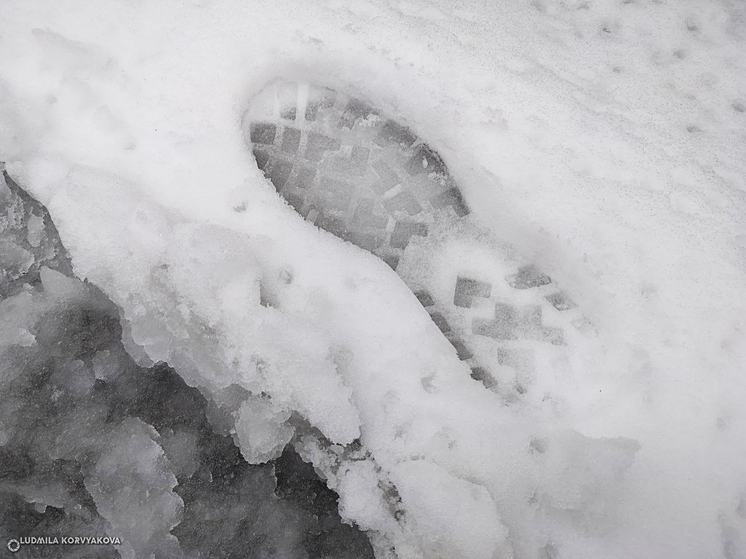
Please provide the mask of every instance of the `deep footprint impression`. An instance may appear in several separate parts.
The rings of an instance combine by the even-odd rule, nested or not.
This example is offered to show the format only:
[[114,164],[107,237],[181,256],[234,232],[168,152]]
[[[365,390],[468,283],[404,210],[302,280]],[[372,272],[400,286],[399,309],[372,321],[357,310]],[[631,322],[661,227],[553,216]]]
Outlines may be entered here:
[[[244,120],[244,129],[258,166],[279,193],[300,215],[315,225],[380,257],[400,275],[456,350],[459,358],[471,365],[472,377],[508,397],[523,393],[532,380],[536,347],[566,346],[572,336],[589,326],[574,304],[543,272],[529,263],[481,262],[485,253],[499,259],[491,235],[474,220],[460,190],[439,154],[407,127],[394,119],[386,118],[368,104],[328,88],[311,84],[276,80],[254,98]],[[458,262],[432,263],[434,254],[447,254],[450,246],[466,246],[475,256],[460,270]],[[441,285],[437,278],[451,278],[448,286]],[[513,374],[505,377],[506,367]]]

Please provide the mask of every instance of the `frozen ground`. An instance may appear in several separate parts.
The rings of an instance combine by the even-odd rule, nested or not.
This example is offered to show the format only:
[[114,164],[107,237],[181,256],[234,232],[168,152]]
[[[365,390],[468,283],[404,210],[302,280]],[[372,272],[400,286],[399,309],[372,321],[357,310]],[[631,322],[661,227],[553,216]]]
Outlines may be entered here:
[[[395,2],[26,1],[4,1],[0,12],[0,155],[10,174],[49,210],[77,275],[92,282],[119,307],[127,350],[143,369],[164,360],[217,409],[210,423],[231,433],[245,460],[258,464],[277,457],[288,442],[318,469],[339,496],[339,514],[368,533],[378,558],[736,558],[746,556],[746,334],[746,192],[746,7],[739,1]],[[593,323],[597,336],[572,354],[571,365],[546,363],[536,372],[529,398],[509,404],[474,380],[408,289],[384,263],[300,220],[259,172],[244,140],[240,122],[254,94],[274,77],[320,81],[370,101],[414,130],[442,155],[478,220],[557,280]],[[157,548],[180,554],[166,533],[186,513],[172,496],[176,475],[156,464],[164,452],[142,418],[123,421],[111,460],[133,459],[138,444],[149,450],[135,468],[161,492],[168,520],[157,543],[143,527],[128,534],[144,557]],[[0,331],[3,347],[44,345],[37,335]],[[3,242],[3,268],[23,266],[31,256]],[[4,440],[19,428],[3,419]],[[105,503],[106,490],[87,489]],[[18,293],[1,303],[16,306]]]

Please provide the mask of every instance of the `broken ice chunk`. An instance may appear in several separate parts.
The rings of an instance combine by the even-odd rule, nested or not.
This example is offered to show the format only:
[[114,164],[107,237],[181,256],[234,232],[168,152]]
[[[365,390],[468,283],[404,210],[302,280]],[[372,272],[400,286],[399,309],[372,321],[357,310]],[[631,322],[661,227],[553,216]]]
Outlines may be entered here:
[[149,557],[153,554],[167,556],[178,549],[178,541],[168,532],[179,523],[183,503],[182,499],[172,491],[178,482],[170,470],[168,461],[163,450],[155,441],[159,434],[151,426],[138,419],[129,418],[111,433],[110,446],[91,470],[85,481],[85,487],[93,499],[100,515],[108,521],[113,530],[112,534],[121,537],[134,551],[137,556]]
[[42,218],[32,213],[29,217],[27,224],[27,239],[30,245],[35,248],[39,247],[43,238],[44,230],[44,223]]
[[4,275],[11,275],[15,278],[19,277],[28,271],[34,262],[33,254],[9,240],[0,239],[0,269]]
[[259,464],[278,457],[293,435],[295,430],[286,422],[290,417],[290,411],[276,406],[269,398],[258,396],[250,396],[241,406],[236,413],[235,432],[242,454],[247,461],[252,464]]

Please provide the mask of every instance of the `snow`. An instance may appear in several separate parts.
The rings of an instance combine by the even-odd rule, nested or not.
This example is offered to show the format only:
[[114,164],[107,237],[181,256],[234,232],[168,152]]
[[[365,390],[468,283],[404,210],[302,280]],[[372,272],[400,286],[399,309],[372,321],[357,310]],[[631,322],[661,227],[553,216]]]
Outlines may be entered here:
[[512,556],[512,551],[506,543],[508,532],[500,521],[494,501],[485,487],[462,479],[454,479],[453,475],[437,465],[425,460],[410,460],[397,465],[392,472],[393,478],[412,517],[420,540],[419,551],[427,557],[442,559],[465,556],[486,559]]
[[[746,557],[746,419],[744,409],[746,244],[745,7],[735,2],[578,0],[518,2],[276,1],[53,2],[8,0],[0,24],[0,161],[50,211],[77,274],[101,288],[122,310],[128,351],[143,364],[168,361],[190,385],[199,386],[233,421],[246,460],[261,461],[280,452],[298,416],[332,444],[344,448],[360,437],[364,453],[340,457],[336,466],[320,446],[314,463],[340,493],[345,518],[371,530],[380,558],[395,544],[400,557]],[[579,347],[562,375],[545,362],[532,387],[533,400],[510,406],[475,382],[397,275],[376,258],[306,224],[285,205],[258,171],[245,144],[240,124],[251,97],[274,77],[312,79],[366,99],[408,125],[440,152],[481,222],[548,272],[582,308],[598,333],[595,341]],[[135,475],[163,459],[141,426],[131,425],[134,445],[147,451],[150,462],[121,464]],[[3,240],[0,253],[22,268],[28,256]],[[1,334],[4,343],[32,344],[26,332]],[[159,484],[171,512],[173,480],[164,475]],[[130,544],[136,549],[148,536],[132,527]],[[466,263],[479,257],[453,250]]]

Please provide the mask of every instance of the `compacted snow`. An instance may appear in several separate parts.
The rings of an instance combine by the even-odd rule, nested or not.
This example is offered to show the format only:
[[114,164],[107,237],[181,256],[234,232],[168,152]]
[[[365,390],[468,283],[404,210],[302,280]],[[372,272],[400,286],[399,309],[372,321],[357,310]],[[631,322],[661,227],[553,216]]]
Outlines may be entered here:
[[[5,0],[0,11],[0,155],[9,175],[48,209],[76,274],[116,304],[125,347],[142,371],[163,361],[204,396],[211,430],[231,435],[245,461],[258,466],[294,449],[339,496],[339,515],[366,533],[378,559],[746,557],[746,323],[746,62],[746,6],[736,1],[593,0],[481,2],[413,1],[52,1]],[[561,360],[540,360],[524,398],[508,401],[476,381],[401,279],[379,259],[303,221],[260,173],[243,134],[242,119],[255,94],[274,78],[319,82],[365,100],[414,130],[441,154],[479,223],[559,282],[589,321],[588,335]],[[124,557],[183,556],[190,526],[178,482],[190,467],[193,432],[166,435],[143,415],[131,414],[104,433],[117,444],[94,447],[100,457],[84,482],[103,520],[99,530],[129,541],[118,550]],[[3,348],[46,346],[15,315],[78,296],[56,273],[43,267],[39,278],[45,294],[16,293],[0,303],[5,331],[0,332]],[[31,265],[32,253],[3,240],[3,267]],[[21,428],[8,409],[0,426],[0,445]],[[245,556],[300,557],[279,544],[260,556],[246,543]],[[57,501],[25,491],[27,502],[60,507]],[[115,487],[130,484],[145,496],[124,498]],[[263,508],[239,508],[232,514],[269,515]],[[273,520],[275,538],[293,522]],[[456,253],[431,255],[434,260],[467,258]],[[138,515],[161,519],[155,525],[133,521]]]

